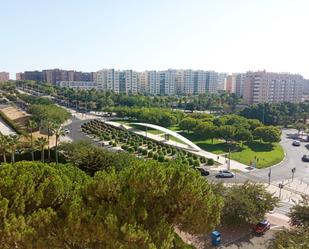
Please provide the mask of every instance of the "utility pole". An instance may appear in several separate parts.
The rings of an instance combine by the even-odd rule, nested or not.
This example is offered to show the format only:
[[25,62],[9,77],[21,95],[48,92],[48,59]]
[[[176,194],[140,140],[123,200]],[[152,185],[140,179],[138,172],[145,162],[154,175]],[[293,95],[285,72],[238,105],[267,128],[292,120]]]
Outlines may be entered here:
[[292,175],[292,180],[293,182],[295,171],[296,173],[296,168],[295,167],[291,169]]
[[271,167],[269,170],[268,176],[269,180],[269,184],[267,185],[270,185],[271,179]]

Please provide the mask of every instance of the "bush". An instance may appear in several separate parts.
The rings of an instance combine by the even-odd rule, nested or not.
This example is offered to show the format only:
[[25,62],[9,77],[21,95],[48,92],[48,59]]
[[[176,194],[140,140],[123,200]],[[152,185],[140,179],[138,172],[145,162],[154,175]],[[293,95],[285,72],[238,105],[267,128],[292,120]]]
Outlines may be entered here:
[[130,147],[129,149],[128,147],[128,152],[130,153],[134,153],[134,148]]
[[153,159],[157,160],[158,158],[158,154],[156,152],[153,157]]
[[169,147],[167,150],[168,155],[169,154],[173,153],[172,152],[172,151]]
[[214,165],[214,160],[211,158],[210,157],[207,161],[207,165],[211,165],[209,166]]
[[151,145],[152,144],[148,145],[148,149],[150,149],[150,150],[154,147]]
[[123,150],[127,150],[128,148],[128,146],[127,145],[122,145],[121,147]]
[[193,163],[194,168],[195,167],[199,167],[200,165],[200,161],[199,160],[195,160]]
[[110,140],[109,145],[112,145],[113,143],[113,141],[111,141]]
[[159,163],[160,162],[164,162],[165,158],[163,155],[160,155],[158,158]]
[[117,145],[117,143],[115,142],[111,145],[114,147],[118,146]]
[[138,149],[138,153],[142,153],[143,152],[143,148],[139,147]]
[[202,163],[206,163],[206,158],[204,157],[200,157],[200,162]]
[[142,152],[143,155],[147,155],[148,153],[148,152],[145,148]]

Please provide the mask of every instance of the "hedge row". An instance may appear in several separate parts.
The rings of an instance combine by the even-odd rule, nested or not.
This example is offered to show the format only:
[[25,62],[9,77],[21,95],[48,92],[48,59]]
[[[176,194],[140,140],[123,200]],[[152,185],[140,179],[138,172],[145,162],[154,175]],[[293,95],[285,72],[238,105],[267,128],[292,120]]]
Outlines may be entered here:
[[23,130],[20,126],[10,119],[8,117],[4,112],[0,110],[0,115],[4,122],[17,133],[20,135],[25,135],[27,134],[26,131]]

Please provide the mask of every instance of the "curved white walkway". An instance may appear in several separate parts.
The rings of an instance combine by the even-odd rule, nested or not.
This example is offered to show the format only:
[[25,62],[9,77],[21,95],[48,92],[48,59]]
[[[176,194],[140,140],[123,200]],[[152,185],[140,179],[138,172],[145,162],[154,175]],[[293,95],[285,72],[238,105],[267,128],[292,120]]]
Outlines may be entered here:
[[193,149],[197,151],[202,151],[202,149],[192,142],[186,138],[179,134],[166,128],[157,125],[145,123],[132,123],[130,124],[137,125],[138,125],[155,129],[156,130],[158,130],[168,134],[178,139],[186,144]]

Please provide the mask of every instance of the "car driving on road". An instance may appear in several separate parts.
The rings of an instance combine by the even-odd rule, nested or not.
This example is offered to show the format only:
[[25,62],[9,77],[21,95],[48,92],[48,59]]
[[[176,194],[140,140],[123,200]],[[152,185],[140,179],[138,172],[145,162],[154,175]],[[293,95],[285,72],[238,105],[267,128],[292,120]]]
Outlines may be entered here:
[[210,174],[209,171],[208,171],[203,168],[197,168],[200,172],[202,176],[208,176]]
[[216,174],[216,177],[219,178],[230,178],[234,177],[234,173],[231,172],[227,170],[220,170],[218,174]]
[[303,155],[302,160],[302,161],[307,162],[309,162],[309,155]]
[[271,226],[269,221],[265,220],[264,220],[260,222],[255,226],[254,230],[255,232],[255,233],[259,234],[263,234],[268,230],[270,229],[270,225]]
[[299,140],[294,140],[292,143],[293,146],[300,146],[301,144]]

